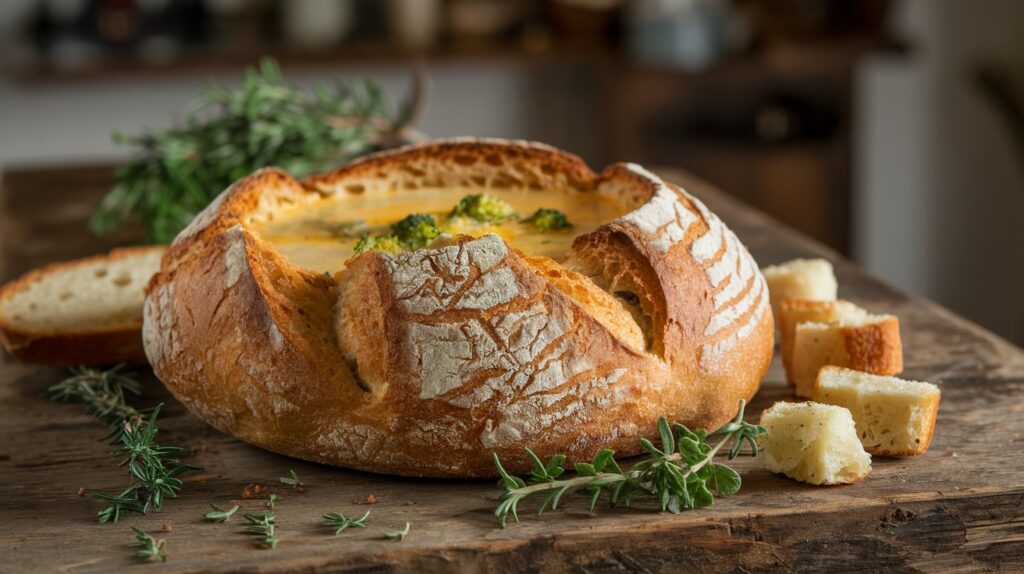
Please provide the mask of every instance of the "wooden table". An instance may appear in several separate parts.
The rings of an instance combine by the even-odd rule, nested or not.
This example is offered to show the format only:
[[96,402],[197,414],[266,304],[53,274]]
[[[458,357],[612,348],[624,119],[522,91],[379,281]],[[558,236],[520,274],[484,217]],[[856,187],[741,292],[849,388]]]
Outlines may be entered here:
[[[57,371],[2,362],[0,375],[0,572],[109,572],[142,567],[126,545],[133,540],[128,526],[142,527],[167,541],[168,562],[143,566],[153,572],[213,571],[218,572],[403,572],[446,571],[715,572],[836,571],[937,572],[1024,571],[1024,351],[927,301],[895,290],[828,251],[697,181],[689,186],[734,228],[763,265],[801,256],[827,256],[836,263],[842,295],[872,310],[896,313],[901,317],[907,377],[941,384],[943,397],[932,449],[923,457],[899,460],[876,459],[871,477],[857,485],[827,488],[804,485],[766,471],[761,460],[742,459],[737,465],[745,482],[741,492],[710,507],[675,515],[659,513],[649,507],[585,512],[583,500],[574,497],[561,509],[538,518],[524,508],[524,523],[500,530],[492,514],[499,491],[493,481],[407,480],[319,466],[264,452],[215,431],[191,416],[156,383],[146,386],[145,403],[165,401],[160,438],[168,443],[198,449],[188,460],[206,469],[189,477],[181,498],[168,501],[164,511],[101,526],[94,521],[100,502],[77,494],[80,488],[114,492],[129,481],[101,437],[105,431],[78,406],[47,403],[39,393],[62,377]],[[98,244],[75,229],[109,176],[99,171],[76,177],[78,188],[68,189],[67,174],[41,172],[10,177],[5,185],[7,216],[1,231],[5,277],[41,261],[95,250]],[[260,550],[243,534],[237,517],[225,525],[201,521],[211,502],[229,506],[252,483],[268,486],[262,493],[276,492],[280,545],[274,550]],[[320,514],[333,511],[355,514],[371,510],[368,529],[348,531],[337,537],[320,525]],[[790,394],[776,362],[748,413],[753,414]],[[305,493],[294,492],[276,481],[293,467],[306,485]],[[412,524],[405,542],[384,541],[382,531]],[[261,509],[263,500],[248,500],[243,507]],[[71,203],[53,206],[50,199],[62,197]],[[173,531],[156,533],[166,523]]]

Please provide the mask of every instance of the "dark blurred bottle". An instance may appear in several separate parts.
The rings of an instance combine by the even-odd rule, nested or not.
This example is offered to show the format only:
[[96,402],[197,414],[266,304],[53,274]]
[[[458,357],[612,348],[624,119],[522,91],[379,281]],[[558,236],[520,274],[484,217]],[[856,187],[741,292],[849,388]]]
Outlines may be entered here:
[[28,37],[37,54],[39,60],[46,65],[63,70],[76,70],[86,68],[94,64],[99,58],[100,52],[90,19],[90,4],[88,0],[45,0],[37,3],[35,11],[27,23]]

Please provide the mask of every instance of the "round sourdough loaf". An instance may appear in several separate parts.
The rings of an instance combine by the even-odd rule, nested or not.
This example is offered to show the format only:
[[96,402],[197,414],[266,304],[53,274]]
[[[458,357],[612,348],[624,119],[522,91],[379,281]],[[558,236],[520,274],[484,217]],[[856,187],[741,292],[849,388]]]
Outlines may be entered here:
[[[659,415],[692,427],[715,428],[734,415],[739,401],[755,394],[772,356],[773,324],[765,281],[748,252],[729,229],[695,197],[634,164],[617,164],[596,175],[578,158],[544,145],[500,140],[449,140],[413,146],[364,158],[334,172],[299,181],[276,169],[263,169],[233,184],[177,237],[146,291],[144,346],[157,375],[194,414],[220,430],[262,448],[308,460],[376,472],[411,476],[496,476],[491,453],[497,453],[510,471],[521,472],[531,467],[524,446],[544,457],[563,452],[571,462],[587,460],[605,446],[624,456],[638,453],[638,437],[655,435]],[[400,254],[370,252],[354,257],[333,276],[300,268],[256,232],[258,223],[340,194],[374,194],[439,186],[469,187],[485,193],[524,188],[554,195],[571,191],[613,198],[623,206],[623,215],[575,238],[563,262],[520,252],[496,235],[444,237],[427,248]]]

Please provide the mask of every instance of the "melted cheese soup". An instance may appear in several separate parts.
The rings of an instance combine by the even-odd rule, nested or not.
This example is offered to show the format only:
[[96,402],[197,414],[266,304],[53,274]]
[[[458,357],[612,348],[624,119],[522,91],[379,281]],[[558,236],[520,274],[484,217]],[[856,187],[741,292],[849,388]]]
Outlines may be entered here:
[[356,243],[363,234],[380,235],[387,234],[390,225],[413,213],[430,213],[446,233],[476,236],[493,233],[502,237],[511,245],[531,255],[542,255],[562,261],[570,252],[573,239],[625,214],[627,210],[617,201],[597,194],[572,191],[492,190],[485,192],[508,202],[524,219],[540,208],[556,209],[564,213],[572,226],[564,230],[541,232],[529,225],[515,221],[492,224],[479,223],[465,218],[446,219],[452,209],[464,196],[483,192],[473,188],[439,188],[358,194],[339,194],[278,214],[271,220],[255,223],[255,231],[292,262],[316,272],[335,272],[341,270],[352,255]]

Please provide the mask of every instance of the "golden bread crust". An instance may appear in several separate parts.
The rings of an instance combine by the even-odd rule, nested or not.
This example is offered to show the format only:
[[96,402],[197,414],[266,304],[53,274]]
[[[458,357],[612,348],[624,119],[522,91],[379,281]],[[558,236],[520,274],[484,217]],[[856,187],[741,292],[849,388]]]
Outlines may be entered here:
[[849,364],[844,366],[854,370],[880,375],[896,375],[903,371],[903,356],[898,317],[890,316],[882,321],[860,326],[843,327],[841,331],[846,351],[849,358]]
[[[688,193],[633,165],[616,165],[597,175],[575,157],[549,147],[524,142],[461,140],[415,146],[369,157],[331,173],[298,182],[279,170],[262,170],[234,184],[178,237],[147,290],[144,331],[147,354],[160,380],[198,416],[219,429],[263,448],[313,461],[384,473],[420,476],[493,476],[492,453],[497,453],[511,472],[522,472],[530,467],[523,446],[544,457],[563,452],[571,462],[587,460],[605,446],[624,456],[638,452],[638,437],[656,435],[656,419],[663,415],[693,427],[715,428],[734,415],[738,400],[755,394],[771,359],[774,331],[765,282],[749,253],[719,219]],[[252,223],[280,208],[315,201],[325,195],[468,184],[482,189],[523,188],[557,191],[565,188],[617,197],[633,211],[575,240],[573,260],[565,265],[521,253],[494,235],[456,238],[446,244],[401,254],[365,253],[333,277],[315,274],[290,263],[251,230]],[[613,293],[627,289],[640,300],[633,315],[618,303]]]

